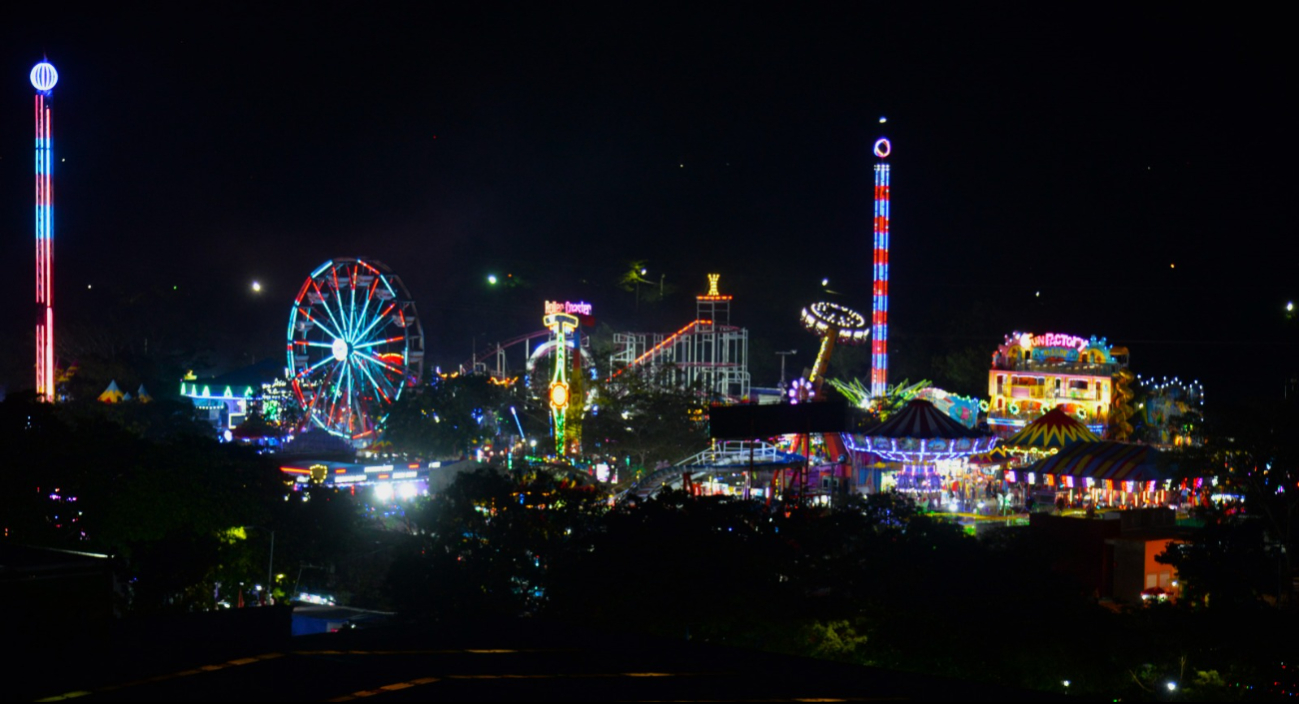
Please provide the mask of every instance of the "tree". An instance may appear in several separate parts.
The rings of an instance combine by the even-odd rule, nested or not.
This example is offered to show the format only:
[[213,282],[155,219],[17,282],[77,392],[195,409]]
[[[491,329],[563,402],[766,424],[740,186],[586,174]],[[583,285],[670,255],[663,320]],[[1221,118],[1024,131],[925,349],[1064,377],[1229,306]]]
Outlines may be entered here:
[[1210,594],[1210,605],[1236,604],[1270,594],[1282,605],[1291,604],[1299,523],[1299,424],[1299,408],[1291,404],[1252,404],[1226,409],[1208,419],[1203,445],[1182,447],[1168,453],[1169,462],[1183,478],[1219,479],[1218,493],[1244,497],[1241,505],[1227,510],[1207,510],[1200,513],[1204,523],[1187,544],[1170,549],[1164,560],[1178,567],[1194,594]]
[[569,545],[581,539],[590,520],[602,509],[597,493],[544,473],[507,475],[493,467],[460,474],[446,490],[411,511],[416,533],[394,566],[389,588],[394,601],[404,613],[448,619],[535,614],[549,599],[551,563],[570,550]]
[[630,458],[633,465],[646,467],[658,462],[676,460],[704,448],[708,440],[703,415],[705,395],[700,387],[676,387],[670,383],[670,369],[627,368],[611,380],[597,382],[595,406],[584,422],[584,433],[587,453],[598,453],[617,458]]
[[512,404],[523,405],[517,391],[499,386],[489,375],[471,374],[442,379],[438,378],[432,383],[402,396],[391,408],[384,431],[384,439],[399,451],[439,457],[456,457],[468,452],[471,448],[504,432],[508,434],[513,422],[508,409]]

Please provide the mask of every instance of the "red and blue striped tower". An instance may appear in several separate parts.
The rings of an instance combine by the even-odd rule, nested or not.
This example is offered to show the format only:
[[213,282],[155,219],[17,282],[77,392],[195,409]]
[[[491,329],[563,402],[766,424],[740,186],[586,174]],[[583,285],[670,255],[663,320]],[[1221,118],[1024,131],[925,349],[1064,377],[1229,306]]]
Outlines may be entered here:
[[36,390],[39,397],[51,402],[55,401],[53,294],[52,267],[53,262],[52,171],[51,110],[48,102],[59,76],[53,65],[45,60],[33,66],[29,78],[35,89],[35,181],[36,289],[37,316],[36,331]]
[[881,397],[887,393],[888,379],[888,288],[889,248],[889,192],[890,169],[887,159],[891,153],[891,143],[887,138],[882,137],[875,142],[873,151],[877,159],[874,169],[875,182],[874,199],[874,251],[872,317],[872,354],[871,397]]

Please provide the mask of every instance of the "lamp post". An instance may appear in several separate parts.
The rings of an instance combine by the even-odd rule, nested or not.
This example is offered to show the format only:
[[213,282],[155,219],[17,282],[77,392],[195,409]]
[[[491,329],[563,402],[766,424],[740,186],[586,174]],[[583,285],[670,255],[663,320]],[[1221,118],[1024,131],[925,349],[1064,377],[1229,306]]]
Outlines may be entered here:
[[275,538],[275,531],[262,526],[252,525],[246,525],[245,530],[250,528],[270,532],[270,543],[268,565],[267,586],[268,594],[273,595],[274,575],[273,567]]
[[781,373],[779,386],[783,395],[786,382],[786,357],[792,355],[797,354],[797,350],[790,350],[788,351],[778,351],[774,353],[781,357]]

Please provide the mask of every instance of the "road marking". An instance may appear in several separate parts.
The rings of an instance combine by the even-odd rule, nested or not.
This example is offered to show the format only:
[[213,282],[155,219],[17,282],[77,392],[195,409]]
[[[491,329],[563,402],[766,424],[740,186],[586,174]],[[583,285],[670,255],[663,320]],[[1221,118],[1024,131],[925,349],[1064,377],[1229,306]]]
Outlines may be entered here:
[[62,701],[88,695],[92,693],[88,691],[75,691],[60,695],[34,700],[38,702],[47,702]]
[[345,702],[369,697],[389,692],[402,690],[437,682],[442,679],[451,680],[479,680],[500,679],[515,680],[589,678],[654,677],[694,676],[698,673],[591,673],[589,674],[509,674],[487,675],[447,675],[442,678],[434,677],[427,677],[381,686],[375,689],[359,690],[350,694],[327,700],[331,702]]
[[107,692],[204,673],[218,671],[231,667],[235,667],[283,657],[283,653],[274,652],[256,656],[227,661],[222,663],[212,664],[166,674],[153,676],[123,683],[108,685],[89,691],[77,691],[35,700],[38,701],[60,701],[85,696],[97,692]]

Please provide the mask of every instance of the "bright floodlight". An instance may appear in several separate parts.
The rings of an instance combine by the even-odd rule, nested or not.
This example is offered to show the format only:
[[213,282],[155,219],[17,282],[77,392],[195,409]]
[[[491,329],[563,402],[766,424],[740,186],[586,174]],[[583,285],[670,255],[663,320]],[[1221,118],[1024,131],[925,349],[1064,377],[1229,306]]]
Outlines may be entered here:
[[31,71],[30,76],[31,83],[38,91],[45,92],[52,90],[58,79],[58,75],[57,71],[53,65],[46,61],[42,61],[34,66]]
[[1294,304],[1292,300],[1291,302],[1287,302],[1286,308],[1287,312],[1293,312],[1294,310]]
[[488,274],[487,280],[490,285],[494,285],[498,283],[498,279],[496,275],[492,274]]
[[251,288],[253,292],[261,292],[263,286],[257,281],[252,281]]

